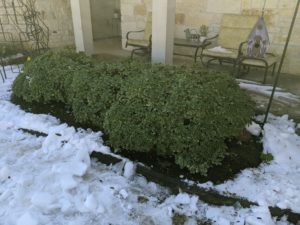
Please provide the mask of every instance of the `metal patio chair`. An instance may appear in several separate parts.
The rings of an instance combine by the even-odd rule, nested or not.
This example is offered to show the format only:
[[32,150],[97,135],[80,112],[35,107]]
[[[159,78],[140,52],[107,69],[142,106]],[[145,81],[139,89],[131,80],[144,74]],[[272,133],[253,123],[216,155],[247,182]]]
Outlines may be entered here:
[[[274,54],[269,52],[265,53],[264,57],[260,57],[250,56],[246,55],[242,50],[244,47],[242,46],[246,46],[248,42],[242,42],[240,46],[240,52],[238,62],[237,76],[241,76],[242,72],[247,73],[250,71],[250,67],[252,67],[263,68],[264,70],[263,82],[261,83],[265,84],[266,82],[267,75],[270,68],[272,68],[272,77],[274,74],[278,59],[278,56]],[[241,70],[244,69],[243,71]]]
[[[141,51],[145,53],[146,54],[151,54],[152,38],[152,14],[148,12],[147,19],[145,26],[145,29],[137,31],[129,31],[126,36],[126,43],[125,47],[131,46],[133,49],[131,53],[131,60],[133,57],[134,53],[138,52],[136,51]],[[141,37],[137,37],[138,34]],[[141,34],[143,34],[142,38],[141,35]]]
[[[246,41],[250,33],[258,19],[258,16],[254,16],[230,14],[224,14],[222,18],[219,34],[213,37],[206,40],[206,41],[215,42],[217,47],[213,47],[209,45],[202,49],[200,56],[201,61],[203,65],[208,67],[211,62],[216,61],[220,63],[229,63],[233,64],[234,71],[236,70],[236,66],[238,62],[239,55],[239,51],[240,43]],[[205,63],[205,58],[207,60]]]
[[[240,46],[239,51],[238,67],[237,76],[239,76],[241,72],[241,68],[246,68],[246,72],[249,72],[250,67],[255,67],[264,68],[263,84],[265,84],[269,68],[272,68],[272,77],[274,74],[278,58],[275,54],[269,53],[267,52],[267,48],[270,43],[270,41],[266,24],[263,15],[262,15],[257,22],[253,28],[250,34],[249,33],[248,41],[242,42]],[[246,48],[243,46],[247,46],[246,52],[242,51]]]

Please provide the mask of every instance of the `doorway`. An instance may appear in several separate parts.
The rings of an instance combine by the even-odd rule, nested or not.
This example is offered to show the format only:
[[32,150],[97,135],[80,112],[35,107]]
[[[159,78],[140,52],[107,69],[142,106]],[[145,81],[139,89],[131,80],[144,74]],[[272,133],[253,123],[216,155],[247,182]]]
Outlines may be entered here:
[[120,0],[90,0],[91,10],[92,27],[93,33],[93,37],[94,41],[95,41],[103,39],[120,38],[121,36],[121,25],[120,4]]

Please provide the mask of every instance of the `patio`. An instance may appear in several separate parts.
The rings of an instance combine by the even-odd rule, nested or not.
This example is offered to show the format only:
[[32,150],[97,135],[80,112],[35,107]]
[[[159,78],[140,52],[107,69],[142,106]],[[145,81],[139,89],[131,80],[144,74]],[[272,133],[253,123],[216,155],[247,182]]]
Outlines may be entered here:
[[[284,90],[282,91],[296,96],[292,99],[282,96],[276,99],[273,105],[272,104],[271,112],[277,115],[289,114],[291,118],[300,121],[300,100],[297,102],[297,96],[300,96],[300,91],[299,87],[300,81],[300,76],[291,74],[282,74],[279,81],[278,87]],[[254,68],[252,68],[249,74],[242,75],[239,79],[241,79],[244,83],[253,82],[257,82],[256,86],[249,90],[254,98],[258,103],[260,113],[264,113],[271,93],[271,86],[273,85],[275,77],[268,75],[266,85],[262,85],[260,84],[263,74],[263,70]],[[95,52],[94,57],[100,60],[115,61],[119,61],[131,58],[130,57],[130,51],[122,49],[121,44],[120,38],[114,38],[110,39],[98,40],[94,42]],[[174,64],[179,65],[193,65],[194,61],[192,57],[187,57],[174,55]],[[220,66],[216,64],[212,64],[211,68],[221,70],[225,70],[231,72],[232,66]],[[145,61],[149,61],[149,57],[135,55],[134,58],[140,60]],[[263,94],[253,90],[253,88],[259,89],[263,88],[269,90],[266,94]],[[200,61],[196,62],[201,65]]]

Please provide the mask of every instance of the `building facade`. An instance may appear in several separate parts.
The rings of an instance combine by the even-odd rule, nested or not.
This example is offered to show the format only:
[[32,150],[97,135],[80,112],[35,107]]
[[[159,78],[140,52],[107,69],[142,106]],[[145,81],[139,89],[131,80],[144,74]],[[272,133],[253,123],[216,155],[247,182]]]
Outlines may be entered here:
[[[186,28],[199,29],[201,25],[207,25],[209,28],[209,35],[211,36],[218,33],[222,16],[226,14],[255,15],[261,15],[265,0],[118,0],[118,6],[114,6],[120,13],[121,34],[123,47],[125,47],[126,34],[128,31],[144,29],[148,12],[152,12],[154,7],[165,2],[168,4],[176,2],[175,17],[174,37],[182,38],[186,37],[184,31]],[[93,41],[92,35],[88,35],[94,29],[98,36],[101,37],[101,30],[96,30],[98,21],[93,18],[101,18],[101,15],[96,16],[98,11],[96,8],[101,9],[101,6],[94,7],[96,0],[36,0],[37,7],[50,30],[50,47],[61,47],[75,44],[81,50],[87,50],[92,51],[92,45],[87,43]],[[271,42],[270,50],[279,55],[281,54],[286,40],[294,9],[296,4],[296,0],[266,0],[265,11],[265,19],[267,24]],[[283,72],[300,75],[299,59],[300,53],[300,15],[298,15],[283,68]],[[3,18],[3,1],[9,2],[14,0],[0,0],[0,19],[3,21],[8,18]],[[4,29],[9,29],[9,25],[7,24]],[[98,1],[98,5],[102,1]]]
[[[218,33],[223,14],[257,15],[261,15],[264,4],[264,0],[176,0],[176,16],[175,37],[184,38],[185,36],[184,30],[187,28],[199,29],[202,24],[209,26],[209,30],[210,36]],[[296,4],[296,0],[266,0],[265,11],[265,18],[269,33],[271,42],[269,50],[279,55],[282,53]],[[147,12],[152,11],[152,2],[157,0],[121,0],[122,28],[123,45],[125,43],[126,37],[126,32],[130,30],[138,30],[143,28],[145,23]],[[300,75],[300,68],[299,64],[300,60],[300,15],[298,15],[291,39],[283,68],[283,72],[293,74]]]

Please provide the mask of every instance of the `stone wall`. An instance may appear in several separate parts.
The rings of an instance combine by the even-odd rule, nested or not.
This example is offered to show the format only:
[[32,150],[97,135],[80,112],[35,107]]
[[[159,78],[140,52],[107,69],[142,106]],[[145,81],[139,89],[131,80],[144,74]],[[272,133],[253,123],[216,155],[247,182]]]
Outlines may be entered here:
[[93,31],[93,36],[94,40],[115,37],[119,37],[120,35],[120,0],[90,0],[91,8],[92,25]]
[[70,0],[36,0],[37,7],[38,11],[42,13],[44,21],[50,30],[50,47],[53,48],[57,47],[70,46],[74,45],[74,37],[72,19],[72,15],[70,3]]
[[[51,48],[74,45],[74,37],[73,30],[72,17],[70,5],[70,0],[36,0],[36,8],[39,13],[42,20],[48,26],[50,35],[50,40],[49,45]],[[5,40],[10,39],[12,33],[14,41],[19,40],[19,33],[26,30],[23,14],[24,7],[22,8],[18,1],[8,0],[2,0],[0,3],[0,17],[3,29],[5,33]],[[4,38],[1,31],[0,39],[2,42]],[[17,19],[14,15],[14,11],[17,12]],[[13,1],[16,7],[12,7],[12,3]],[[25,35],[21,40],[26,40]]]
[[152,0],[120,0],[121,6],[121,24],[122,42],[122,46],[125,47],[126,39],[126,35],[128,31],[141,30],[145,28],[145,26],[147,15],[148,12],[152,11]]
[[[221,20],[223,14],[260,15],[265,0],[176,0],[176,31],[175,36],[181,38],[185,37],[184,29],[189,28],[199,29],[202,24],[209,25],[209,34],[212,35],[218,33]],[[265,17],[269,32],[271,41],[270,50],[278,54],[281,54],[285,43],[294,10],[296,4],[296,0],[266,0],[266,6]],[[147,12],[152,11],[152,0],[121,0],[122,29],[123,47],[124,45],[127,31],[143,29],[144,27]],[[285,61],[283,71],[287,73],[300,75],[299,59],[300,53],[300,12],[299,12]]]

